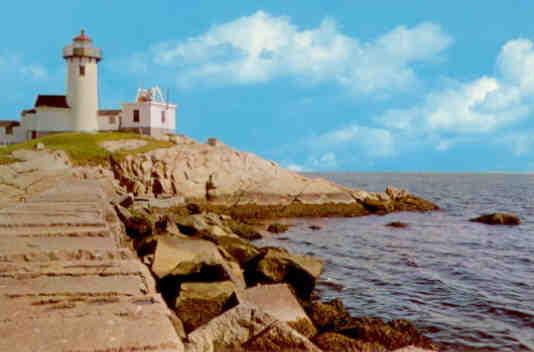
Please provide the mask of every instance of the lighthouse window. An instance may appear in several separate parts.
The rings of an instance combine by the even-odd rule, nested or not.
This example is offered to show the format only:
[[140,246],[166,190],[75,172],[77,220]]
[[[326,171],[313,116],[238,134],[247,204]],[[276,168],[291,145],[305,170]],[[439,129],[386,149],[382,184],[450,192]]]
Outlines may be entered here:
[[161,121],[163,125],[166,121],[166,113],[165,111],[161,111]]
[[133,122],[139,122],[140,118],[140,115],[139,110],[135,109],[137,110],[133,110]]
[[85,66],[81,65],[79,67],[79,72],[80,76],[85,76]]

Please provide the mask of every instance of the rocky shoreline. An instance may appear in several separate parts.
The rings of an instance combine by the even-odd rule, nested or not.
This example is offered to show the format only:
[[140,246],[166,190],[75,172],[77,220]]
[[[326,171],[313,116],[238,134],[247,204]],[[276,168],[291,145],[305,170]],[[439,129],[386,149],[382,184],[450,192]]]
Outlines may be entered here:
[[62,183],[64,178],[83,180],[98,179],[122,224],[126,236],[119,236],[118,242],[133,249],[152,275],[157,288],[171,312],[170,319],[185,351],[341,351],[389,351],[416,346],[428,350],[435,350],[436,346],[419,332],[413,324],[404,320],[386,322],[376,317],[351,317],[340,301],[322,302],[313,295],[315,284],[322,271],[323,261],[319,258],[291,253],[281,248],[255,246],[253,240],[262,236],[257,224],[265,224],[266,219],[310,216],[361,216],[371,214],[384,214],[396,211],[427,211],[439,209],[435,204],[390,186],[383,193],[374,193],[348,189],[319,178],[309,178],[281,168],[275,164],[248,153],[237,152],[213,140],[208,144],[200,144],[180,136],[173,147],[118,159],[110,158],[109,167],[73,167],[64,153],[58,152],[20,150],[14,155],[21,163],[1,167],[0,186],[4,192],[0,200],[0,208],[14,202],[25,202],[26,198]]

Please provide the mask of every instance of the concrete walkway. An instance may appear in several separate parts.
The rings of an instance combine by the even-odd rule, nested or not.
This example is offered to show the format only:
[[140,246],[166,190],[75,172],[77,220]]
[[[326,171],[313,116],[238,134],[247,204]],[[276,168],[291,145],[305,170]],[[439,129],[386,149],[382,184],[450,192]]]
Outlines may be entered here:
[[[128,351],[180,351],[184,348],[172,322],[172,317],[167,307],[155,290],[151,275],[130,249],[121,246],[121,227],[115,214],[110,206],[99,182],[61,176],[57,172],[56,182],[50,182],[50,178],[46,178],[48,184],[53,186],[36,194],[25,194],[19,202],[10,200],[9,206],[4,206],[0,211],[0,351],[91,351],[95,352]],[[30,172],[39,183],[41,179],[34,170]]]

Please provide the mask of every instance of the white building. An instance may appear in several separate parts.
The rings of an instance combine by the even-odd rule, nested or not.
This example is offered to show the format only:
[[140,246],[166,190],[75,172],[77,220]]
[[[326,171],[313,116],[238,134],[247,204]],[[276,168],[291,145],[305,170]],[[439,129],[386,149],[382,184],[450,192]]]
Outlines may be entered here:
[[67,64],[67,95],[38,95],[33,108],[21,112],[20,121],[0,121],[0,144],[18,143],[48,134],[71,131],[82,132],[113,131],[127,131],[150,135],[155,137],[175,133],[176,105],[169,104],[163,96],[160,89],[156,87],[148,90],[140,89],[137,94],[136,101],[132,103],[123,103],[121,110],[98,110],[98,64],[102,57],[101,49],[93,47],[91,40],[82,29],[81,34],[74,38],[72,43],[63,48],[63,56]]

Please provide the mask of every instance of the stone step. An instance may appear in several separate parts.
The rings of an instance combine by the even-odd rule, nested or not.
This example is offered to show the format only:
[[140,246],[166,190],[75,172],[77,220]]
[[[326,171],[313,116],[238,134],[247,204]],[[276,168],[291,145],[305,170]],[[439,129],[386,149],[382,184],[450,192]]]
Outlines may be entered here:
[[22,296],[52,296],[56,295],[65,296],[121,296],[119,295],[133,296],[143,294],[148,292],[148,288],[143,278],[139,275],[111,275],[107,276],[93,275],[83,275],[81,276],[43,276],[24,278],[0,277],[0,295],[15,297]]
[[64,236],[75,237],[110,237],[110,232],[107,225],[89,226],[65,226],[67,225],[50,227],[45,225],[41,226],[27,226],[5,227],[0,227],[0,237],[5,236],[32,237],[48,237],[59,236],[66,237]]
[[170,313],[166,305],[159,294],[129,296],[92,297],[82,296],[77,297],[67,296],[41,297],[7,297],[0,300],[0,322],[19,319],[33,319],[41,317],[49,317],[53,316],[64,317],[76,317],[84,315],[98,315],[104,313],[109,313],[120,316],[136,316],[157,315],[168,316]]
[[146,267],[141,264],[138,259],[128,259],[124,260],[112,260],[92,261],[88,260],[72,261],[26,262],[0,262],[0,277],[9,277],[21,279],[26,278],[33,278],[43,276],[72,276],[95,275],[105,276],[120,275],[143,275],[147,273]]
[[0,255],[0,262],[34,262],[65,261],[78,261],[85,260],[99,262],[97,261],[114,260],[121,260],[136,259],[135,255],[131,250],[122,248],[124,249],[96,249],[90,250],[84,249],[62,250],[29,252],[21,254],[10,254]]
[[38,226],[47,226],[51,227],[60,226],[107,226],[101,216],[88,215],[82,214],[73,215],[53,216],[55,215],[47,216],[42,214],[20,215],[15,216],[5,215],[0,213],[0,227],[18,227],[25,226],[29,227]]
[[183,345],[178,337],[172,324],[167,317],[160,315],[123,316],[102,312],[102,314],[73,317],[43,317],[35,319],[22,319],[12,320],[0,323],[0,351],[34,352],[32,351],[51,352],[63,351],[78,352],[148,351],[172,352],[183,351]]
[[0,256],[11,255],[15,255],[38,252],[47,252],[59,250],[72,250],[83,249],[87,250],[108,249],[116,249],[116,244],[114,240],[111,236],[107,237],[84,237],[64,236],[42,237],[23,237],[15,240],[11,237],[4,236],[0,236]]

